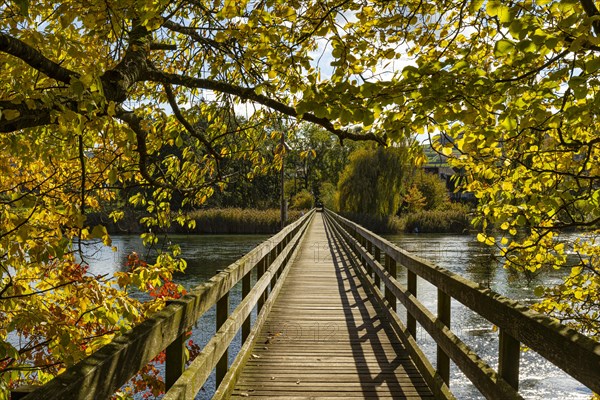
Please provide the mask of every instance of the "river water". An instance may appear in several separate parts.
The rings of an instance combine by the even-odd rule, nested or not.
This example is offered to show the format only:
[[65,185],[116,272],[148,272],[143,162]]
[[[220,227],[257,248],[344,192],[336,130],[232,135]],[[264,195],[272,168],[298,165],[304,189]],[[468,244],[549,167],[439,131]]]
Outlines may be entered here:
[[[537,300],[533,293],[535,288],[540,285],[553,285],[561,282],[561,277],[568,271],[555,270],[547,271],[529,279],[509,273],[497,260],[492,249],[478,242],[473,236],[465,235],[430,234],[413,234],[390,236],[386,238],[412,253],[429,260],[440,266],[491,289],[507,297],[517,300],[527,305]],[[521,352],[519,392],[525,399],[563,399],[576,400],[590,399],[591,391],[533,351]],[[452,318],[451,323],[452,331],[492,367],[498,369],[498,334],[492,324],[453,299],[451,309]],[[451,366],[450,388],[458,399],[480,399],[484,398],[464,376],[456,366]],[[437,288],[419,278],[417,290],[419,300],[435,314],[437,303]],[[417,330],[417,342],[434,365],[436,348],[434,342],[421,328]],[[399,269],[398,276],[400,282],[405,282],[405,271]],[[561,239],[569,242],[574,240],[574,236],[566,235]],[[401,318],[405,321],[404,313],[400,312]]]
[[[413,234],[390,236],[386,238],[407,250],[508,297],[529,304],[536,300],[533,291],[536,286],[558,283],[564,271],[557,271],[541,274],[529,280],[512,275],[499,264],[490,249],[477,242],[472,236],[439,234]],[[250,250],[269,236],[263,235],[171,235],[169,240],[180,245],[188,266],[186,273],[177,275],[175,280],[188,290],[205,281]],[[590,399],[591,391],[533,352],[527,351],[522,354],[520,369],[520,393],[527,399]],[[498,357],[498,333],[490,323],[453,300],[452,305],[452,330],[483,359],[493,367],[497,369]],[[153,252],[144,249],[139,238],[134,236],[113,236],[113,245],[119,250],[114,252],[107,248],[90,246],[87,251],[92,273],[110,274],[123,269],[128,254],[134,250],[147,260],[151,260]],[[451,371],[451,389],[458,399],[484,399],[453,364]],[[214,333],[214,307],[199,322],[193,330],[192,340],[203,347]],[[431,310],[436,311],[437,289],[419,278],[418,299]],[[435,366],[435,344],[423,330],[418,329],[416,340]],[[196,398],[209,399],[214,389],[214,372]],[[230,309],[239,304],[242,289],[238,285],[230,295]],[[241,345],[239,335],[231,345],[230,363]],[[399,268],[398,277],[401,282],[405,281],[405,271]],[[400,311],[401,318],[405,319],[404,312]]]

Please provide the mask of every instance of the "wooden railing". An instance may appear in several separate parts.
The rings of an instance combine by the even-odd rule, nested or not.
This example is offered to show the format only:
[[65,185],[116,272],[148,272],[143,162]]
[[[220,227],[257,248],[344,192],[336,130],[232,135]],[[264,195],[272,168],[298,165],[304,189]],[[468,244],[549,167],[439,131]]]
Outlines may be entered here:
[[[313,210],[260,245],[221,272],[180,299],[172,302],[160,312],[114,340],[45,385],[24,397],[27,400],[91,400],[108,399],[157,355],[166,349],[165,383],[168,391],[163,399],[193,399],[215,368],[218,389],[215,398],[227,397],[233,388],[239,365],[244,362],[256,331],[260,329],[288,270],[287,265],[295,256],[300,242],[314,214]],[[216,333],[186,370],[184,351],[186,333],[209,309],[216,305]],[[232,366],[228,367],[228,348],[234,337],[241,330],[243,346]],[[242,280],[242,300],[232,313],[228,315],[230,290]],[[252,328],[250,315],[256,305],[258,314]],[[251,277],[254,270],[256,275],[256,283],[251,288]]]
[[[522,399],[518,392],[521,344],[535,351],[596,393],[600,393],[600,344],[547,316],[543,315],[449,271],[408,253],[357,224],[326,210],[328,226],[344,239],[348,248],[356,254],[363,277],[369,281],[386,305],[395,326],[404,333],[406,343],[417,365],[432,388],[438,388],[438,397],[449,397],[447,385],[450,377],[450,359],[454,362],[487,399]],[[458,301],[499,328],[499,366],[497,372],[485,362],[451,330],[451,299]],[[415,343],[417,322],[437,343],[437,357],[435,370]],[[437,287],[437,315],[435,315],[417,299],[417,278],[423,279]],[[406,326],[401,322],[396,310],[398,300],[406,310]],[[405,285],[396,280],[398,267],[406,268],[407,280]],[[383,282],[383,293],[379,292]]]

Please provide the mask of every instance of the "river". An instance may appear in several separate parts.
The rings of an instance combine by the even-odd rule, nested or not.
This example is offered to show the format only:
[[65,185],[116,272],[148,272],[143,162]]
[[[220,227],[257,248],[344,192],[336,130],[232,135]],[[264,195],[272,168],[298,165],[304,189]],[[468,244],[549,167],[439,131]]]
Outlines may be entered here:
[[[535,301],[533,291],[536,286],[558,283],[564,271],[553,271],[536,276],[529,280],[516,277],[500,265],[489,248],[477,242],[473,236],[440,234],[391,235],[386,238],[407,250],[508,297],[529,304]],[[205,281],[268,237],[264,235],[171,235],[169,240],[180,245],[188,266],[187,272],[176,276],[176,281],[188,289]],[[587,400],[592,396],[590,391],[532,351],[522,352],[520,379],[520,393],[527,399],[560,399]],[[497,369],[498,357],[498,333],[490,323],[453,300],[452,305],[452,330],[493,367]],[[113,236],[113,245],[117,247],[117,253],[100,246],[87,248],[93,273],[110,274],[123,269],[127,254],[135,250],[144,257],[145,252],[139,238],[134,236]],[[484,399],[481,395],[453,364],[451,370],[451,389],[458,399]],[[192,340],[203,346],[214,333],[214,307],[202,318],[193,331]],[[419,279],[418,297],[431,311],[436,309],[437,289]],[[417,333],[417,341],[429,358],[435,362],[435,344],[425,332],[419,329]],[[214,389],[214,373],[196,398],[201,399],[209,398]],[[238,284],[230,296],[232,306],[240,302],[241,290]],[[239,334],[232,344],[230,362],[240,346]],[[400,268],[398,272],[399,281],[405,281],[405,272]],[[151,252],[144,258],[151,259]],[[404,313],[400,312],[401,318],[405,319]]]
[[[529,279],[512,274],[501,265],[490,248],[476,241],[474,236],[438,234],[412,234],[386,237],[391,241],[412,253],[427,259],[451,271],[478,283],[512,299],[518,300],[527,305],[537,300],[533,293],[535,288],[540,285],[553,285],[559,283],[566,271],[557,270],[547,271]],[[576,400],[590,399],[591,391],[533,351],[529,350],[521,353],[519,392],[525,399],[563,399]],[[451,326],[453,331],[483,359],[494,368],[498,368],[498,334],[493,325],[453,299],[451,312],[452,316]],[[458,399],[485,399],[453,364],[452,364],[451,369],[450,388]],[[418,297],[422,303],[435,313],[437,305],[437,288],[419,278],[417,290]],[[436,348],[432,339],[422,330],[417,330],[417,340],[430,360],[435,360]],[[405,271],[399,268],[398,275],[400,282],[405,282]],[[566,241],[573,241],[575,236],[567,235],[561,238]],[[400,313],[401,317],[405,321],[404,313]]]

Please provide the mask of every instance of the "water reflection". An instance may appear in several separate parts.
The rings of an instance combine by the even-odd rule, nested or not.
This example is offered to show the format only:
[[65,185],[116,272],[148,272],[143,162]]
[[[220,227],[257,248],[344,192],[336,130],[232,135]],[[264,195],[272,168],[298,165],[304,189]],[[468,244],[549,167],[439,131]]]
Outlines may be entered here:
[[[537,285],[556,285],[566,272],[559,270],[550,270],[525,279],[506,270],[500,263],[494,250],[476,241],[475,237],[439,234],[420,234],[387,236],[389,240],[412,253],[432,261],[436,264],[482,285],[510,298],[529,304],[537,300],[532,292]],[[534,352],[527,351],[522,353],[520,368],[520,393],[527,399],[590,399],[591,391]],[[493,368],[498,367],[498,334],[491,323],[453,299],[451,308],[452,318],[452,331]],[[458,399],[480,399],[484,398],[455,366],[451,365],[451,389]],[[417,290],[420,301],[435,314],[437,306],[437,288],[419,278]],[[418,329],[417,341],[429,359],[435,364],[436,344],[423,329]],[[406,282],[406,272],[400,269],[398,275],[400,282]],[[563,239],[570,241],[574,239],[567,237]],[[401,319],[406,319],[402,312]]]

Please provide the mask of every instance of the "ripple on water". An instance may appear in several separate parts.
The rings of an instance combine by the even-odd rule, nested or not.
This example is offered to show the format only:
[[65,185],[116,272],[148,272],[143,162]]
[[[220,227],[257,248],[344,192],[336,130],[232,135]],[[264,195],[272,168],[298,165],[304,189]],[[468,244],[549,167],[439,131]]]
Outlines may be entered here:
[[[517,279],[501,265],[492,249],[478,242],[473,236],[437,234],[388,235],[389,240],[412,253],[427,259],[444,268],[472,280],[501,294],[529,305],[537,300],[532,291],[536,286],[557,284],[565,272],[552,270],[538,275],[531,280]],[[520,372],[520,392],[525,399],[549,399],[590,400],[591,391],[538,354],[532,351],[526,351],[521,353]],[[491,323],[456,301],[452,301],[452,331],[492,367],[498,369],[498,334]],[[454,364],[451,368],[451,389],[458,399],[481,399],[485,398],[473,386]],[[437,288],[419,278],[418,289],[418,297],[426,307],[436,313]],[[435,342],[424,332],[417,332],[417,341],[430,360],[435,360]],[[400,269],[398,279],[402,282],[406,277],[406,273]],[[565,237],[564,240],[571,241],[575,238]]]

